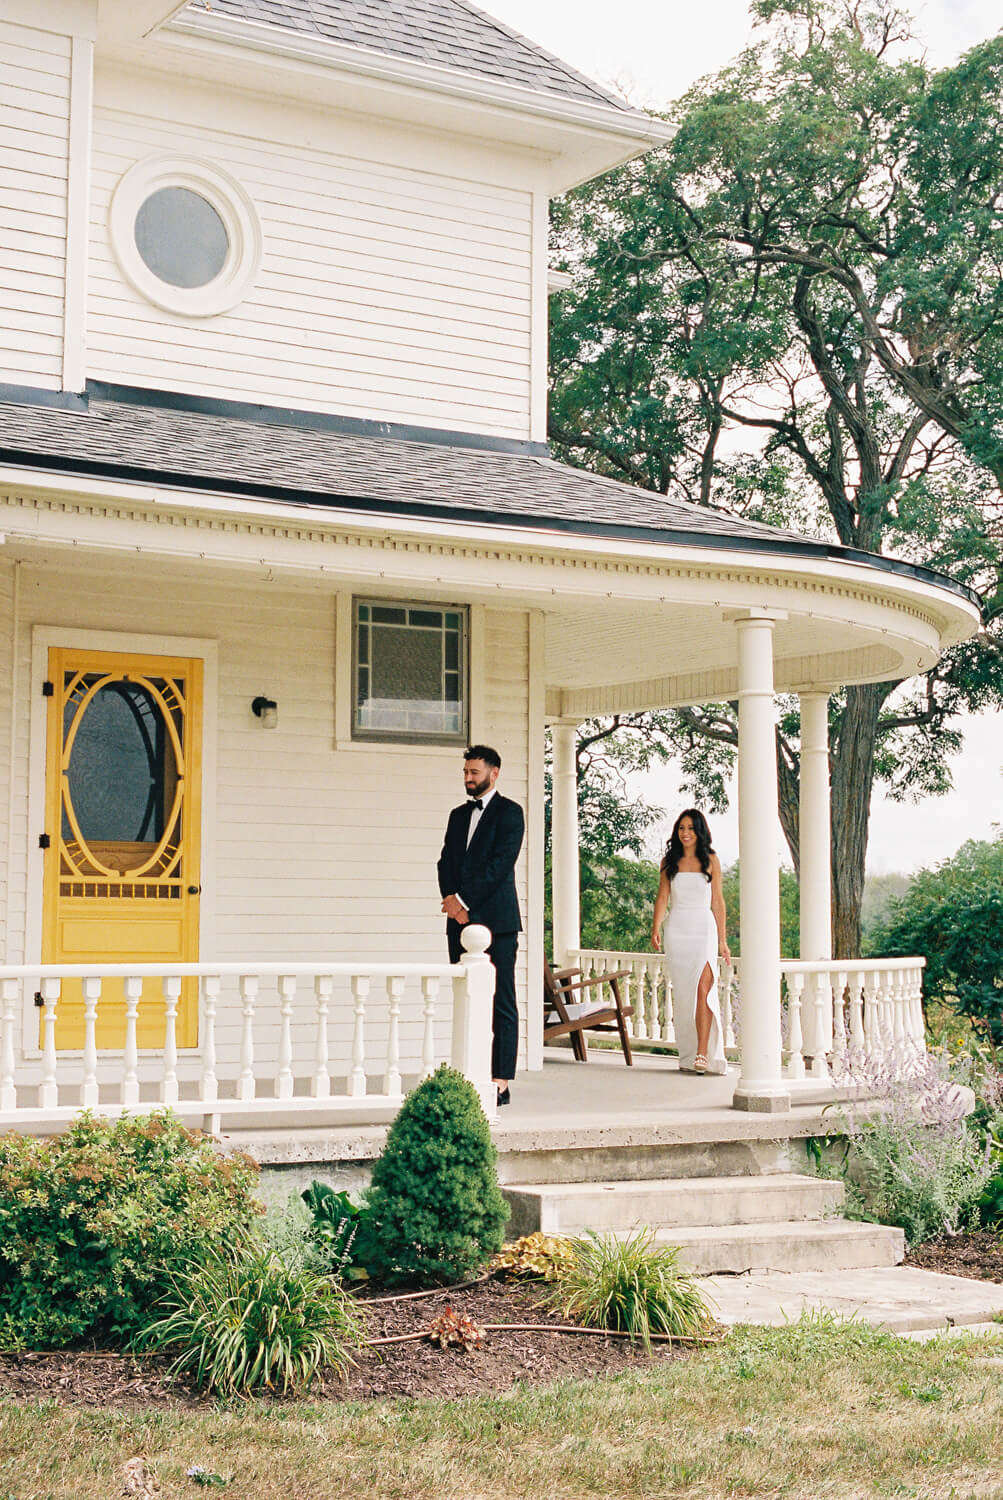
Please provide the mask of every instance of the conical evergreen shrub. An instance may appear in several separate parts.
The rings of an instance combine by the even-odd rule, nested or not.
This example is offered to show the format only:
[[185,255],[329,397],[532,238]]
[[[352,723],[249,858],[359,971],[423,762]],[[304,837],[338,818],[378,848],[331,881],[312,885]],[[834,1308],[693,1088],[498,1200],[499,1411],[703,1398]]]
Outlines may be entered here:
[[357,1255],[372,1275],[390,1284],[413,1281],[439,1283],[464,1279],[478,1273],[501,1245],[508,1209],[499,1189],[496,1168],[497,1153],[476,1090],[460,1073],[444,1065],[409,1094],[389,1132],[386,1144],[374,1167]]

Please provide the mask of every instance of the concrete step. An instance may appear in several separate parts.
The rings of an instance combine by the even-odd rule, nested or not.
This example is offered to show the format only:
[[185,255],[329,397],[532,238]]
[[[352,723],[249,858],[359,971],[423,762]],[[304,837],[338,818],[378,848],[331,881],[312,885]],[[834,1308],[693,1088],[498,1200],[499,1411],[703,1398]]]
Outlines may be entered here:
[[635,1181],[509,1185],[502,1189],[513,1213],[508,1231],[511,1237],[534,1232],[574,1235],[590,1229],[599,1232],[627,1232],[643,1225],[668,1232],[675,1227],[704,1227],[779,1221],[818,1220],[839,1211],[845,1194],[842,1183],[791,1173],[754,1176],[669,1178]]
[[800,1221],[722,1226],[700,1226],[658,1230],[655,1242],[676,1246],[680,1251],[680,1264],[701,1275],[766,1271],[801,1272],[835,1272],[854,1269],[896,1266],[904,1257],[904,1234],[899,1228],[834,1219],[823,1221]]

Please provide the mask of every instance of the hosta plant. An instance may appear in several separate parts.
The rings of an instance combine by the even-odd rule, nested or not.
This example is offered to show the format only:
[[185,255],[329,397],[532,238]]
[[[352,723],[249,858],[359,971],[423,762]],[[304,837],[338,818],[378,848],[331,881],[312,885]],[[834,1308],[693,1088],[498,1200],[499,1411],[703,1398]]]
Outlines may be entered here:
[[287,1263],[270,1248],[253,1245],[217,1254],[176,1274],[157,1308],[163,1315],[140,1335],[138,1346],[174,1353],[173,1371],[192,1379],[198,1387],[223,1395],[246,1395],[262,1391],[297,1392],[307,1389],[322,1368],[343,1375],[352,1362],[351,1351],[360,1343],[360,1326],[350,1300],[337,1282],[299,1265]]
[[552,1306],[586,1326],[627,1333],[650,1350],[652,1334],[691,1337],[704,1336],[713,1326],[714,1318],[693,1277],[679,1266],[676,1248],[654,1245],[651,1230],[643,1230],[624,1240],[592,1233],[574,1240],[574,1262],[562,1272],[550,1299]]

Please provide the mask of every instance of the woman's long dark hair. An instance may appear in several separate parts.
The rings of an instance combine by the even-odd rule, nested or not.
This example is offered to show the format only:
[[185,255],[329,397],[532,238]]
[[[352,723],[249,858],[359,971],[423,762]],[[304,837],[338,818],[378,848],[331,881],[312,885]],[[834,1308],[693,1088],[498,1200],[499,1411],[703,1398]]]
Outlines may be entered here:
[[711,880],[710,862],[713,851],[709,827],[703,814],[697,808],[688,808],[679,814],[672,829],[661,865],[661,869],[671,881],[678,872],[679,863],[684,853],[678,830],[683,819],[690,818],[696,837],[696,854],[706,879]]

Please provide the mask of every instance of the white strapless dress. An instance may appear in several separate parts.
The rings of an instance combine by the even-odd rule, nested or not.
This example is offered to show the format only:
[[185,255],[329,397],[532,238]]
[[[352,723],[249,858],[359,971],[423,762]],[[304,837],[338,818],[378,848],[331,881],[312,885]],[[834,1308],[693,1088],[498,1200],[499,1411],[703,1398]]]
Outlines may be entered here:
[[664,951],[668,960],[673,996],[673,1016],[680,1068],[692,1070],[697,1051],[696,1006],[698,985],[705,966],[709,965],[714,981],[706,999],[713,1019],[707,1048],[707,1073],[724,1074],[727,1069],[723,1040],[717,984],[718,966],[718,937],[716,921],[711,910],[711,884],[701,872],[677,872],[671,883],[670,907],[663,932]]

